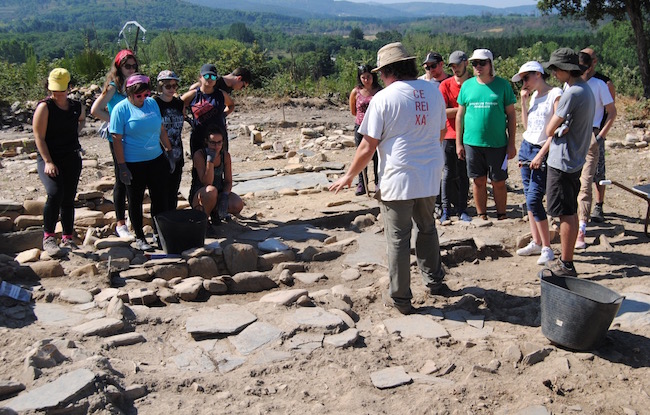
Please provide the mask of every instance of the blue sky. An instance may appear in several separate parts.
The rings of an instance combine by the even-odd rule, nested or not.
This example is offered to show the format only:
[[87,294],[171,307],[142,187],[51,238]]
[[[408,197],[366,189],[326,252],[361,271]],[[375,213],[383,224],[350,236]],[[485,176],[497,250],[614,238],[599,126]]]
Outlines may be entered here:
[[436,1],[430,0],[349,0],[347,1],[367,3],[373,2],[380,3],[401,3],[415,1],[435,2],[446,3],[454,3],[463,4],[480,5],[494,7],[506,7],[528,5],[537,5],[537,0],[494,0],[487,2],[484,0],[460,0],[456,1],[450,0],[440,0]]

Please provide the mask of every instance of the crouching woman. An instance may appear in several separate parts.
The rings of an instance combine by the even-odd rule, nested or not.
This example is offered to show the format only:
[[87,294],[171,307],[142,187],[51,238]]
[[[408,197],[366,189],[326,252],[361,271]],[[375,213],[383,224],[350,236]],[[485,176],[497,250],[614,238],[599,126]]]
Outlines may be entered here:
[[233,182],[232,177],[231,158],[230,153],[224,150],[224,133],[221,127],[217,125],[213,125],[208,128],[203,147],[198,149],[193,153],[192,182],[189,197],[192,208],[199,210],[211,217],[213,224],[217,224],[219,219],[226,219],[229,214],[238,214],[243,208],[244,204],[241,198],[236,194],[231,192]]

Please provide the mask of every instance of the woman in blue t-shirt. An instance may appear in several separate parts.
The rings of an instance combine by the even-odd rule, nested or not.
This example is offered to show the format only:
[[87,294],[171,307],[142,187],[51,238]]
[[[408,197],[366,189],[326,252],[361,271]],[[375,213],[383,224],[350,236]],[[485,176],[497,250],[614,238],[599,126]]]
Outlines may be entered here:
[[[110,119],[110,115],[113,109],[118,103],[126,98],[125,81],[129,76],[137,72],[138,68],[138,62],[132,50],[124,49],[117,54],[111,66],[111,70],[107,75],[103,90],[100,96],[93,104],[90,111],[93,116],[105,122],[106,128]],[[118,236],[131,238],[125,219],[126,203],[126,187],[118,178],[119,173],[115,156],[111,134],[107,134],[106,138],[108,139],[114,165],[115,180],[113,194],[113,200],[117,223],[115,229]],[[102,127],[102,131],[108,131]]]
[[[158,105],[150,95],[150,78],[140,74],[134,74],[126,80],[127,98],[116,105],[111,114],[109,130],[113,137],[113,142],[119,178],[126,186],[129,203],[129,214],[136,237],[136,248],[142,250],[153,249],[147,242],[142,228],[143,222],[142,204],[146,187],[151,198],[151,212],[152,218],[167,210],[167,195],[166,190],[167,180],[162,179],[169,175],[169,165],[168,158],[174,158],[173,154],[164,155],[162,149],[171,154],[171,144],[164,127]],[[154,244],[158,240],[154,225]]]

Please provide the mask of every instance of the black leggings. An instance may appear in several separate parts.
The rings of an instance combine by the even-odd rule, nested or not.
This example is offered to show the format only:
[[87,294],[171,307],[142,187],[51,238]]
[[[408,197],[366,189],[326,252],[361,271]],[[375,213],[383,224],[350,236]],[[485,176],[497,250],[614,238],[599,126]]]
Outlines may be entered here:
[[[377,151],[375,151],[372,158],[373,164],[374,182],[376,186],[378,183],[378,155]],[[358,132],[359,125],[355,124],[354,133],[356,146],[358,147],[363,139],[363,135]],[[363,173],[359,173],[359,183],[364,183],[363,177]],[[365,172],[368,181],[370,184],[370,179],[367,173],[367,166],[363,171]]]
[[60,215],[64,235],[72,235],[74,231],[74,202],[82,166],[82,161],[79,153],[77,151],[64,155],[52,159],[58,170],[59,174],[53,178],[44,173],[45,163],[39,154],[37,158],[37,169],[40,179],[44,186],[47,193],[47,199],[44,206],[43,220],[44,232],[50,234],[55,232],[55,227]]
[[115,180],[113,191],[113,198],[114,208],[116,216],[116,221],[124,221],[126,218],[125,212],[126,210],[126,199],[127,195],[126,186],[120,181],[119,176],[120,178],[119,172],[118,163],[115,157],[113,142],[109,141],[109,145],[110,149],[113,159],[114,168]]
[[[143,211],[142,206],[144,198],[145,188],[149,188],[149,193],[151,200],[151,214],[152,218],[161,213],[167,210],[168,198],[167,189],[167,185],[169,174],[169,164],[163,153],[160,156],[152,160],[141,162],[128,162],[126,163],[132,175],[131,184],[126,186],[129,203],[129,215],[135,234],[138,239],[144,239],[143,224]],[[155,221],[153,225],[155,233]]]
[[168,210],[176,210],[178,203],[178,192],[180,187],[182,176],[183,164],[183,160],[179,160],[176,164],[176,169],[175,167],[174,173],[169,174],[169,181],[167,185],[167,189],[168,199],[167,206]]

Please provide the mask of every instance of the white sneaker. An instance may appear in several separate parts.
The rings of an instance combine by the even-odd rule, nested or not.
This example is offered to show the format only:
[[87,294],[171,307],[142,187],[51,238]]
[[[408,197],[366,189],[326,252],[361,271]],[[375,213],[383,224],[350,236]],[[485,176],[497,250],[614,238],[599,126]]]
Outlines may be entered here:
[[522,256],[529,256],[539,254],[542,252],[542,247],[531,240],[531,242],[526,246],[516,251],[517,255]]
[[538,266],[539,265],[545,265],[547,261],[551,261],[554,259],[554,255],[553,250],[549,247],[544,247],[542,248],[540,257],[537,261]]
[[124,238],[132,238],[132,236],[128,229],[127,225],[118,225],[116,228],[116,233],[119,237]]
[[136,239],[135,244],[135,248],[142,251],[149,251],[153,250],[152,246],[147,243],[146,240],[142,239]]

